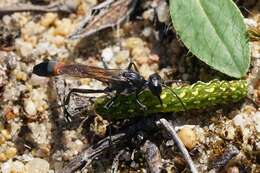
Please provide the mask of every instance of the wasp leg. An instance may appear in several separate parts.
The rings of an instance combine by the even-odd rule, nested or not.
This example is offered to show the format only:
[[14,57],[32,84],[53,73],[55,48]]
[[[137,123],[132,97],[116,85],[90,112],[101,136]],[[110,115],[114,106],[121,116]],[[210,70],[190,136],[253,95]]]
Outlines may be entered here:
[[132,65],[133,66],[135,71],[138,72],[139,72],[138,68],[137,68],[136,64],[131,61],[128,66],[127,68],[128,70],[132,69]]
[[113,98],[104,105],[104,108],[108,110],[114,103],[116,99],[117,99],[119,95],[117,93]]
[[71,121],[71,117],[68,111],[67,110],[66,105],[69,105],[70,98],[73,93],[80,93],[84,94],[95,93],[109,93],[110,91],[110,89],[108,88],[106,88],[102,90],[85,89],[84,89],[75,88],[71,89],[67,96],[64,99],[64,101],[62,105],[59,106],[64,107],[65,117],[67,121]]
[[109,88],[106,88],[102,90],[85,89],[74,88],[72,89],[71,89],[69,93],[65,99],[64,105],[68,105],[70,100],[71,95],[74,93],[90,94],[91,93],[106,93],[111,92]]
[[140,107],[144,110],[147,110],[147,107],[140,101],[139,96],[141,93],[142,92],[136,92],[136,101]]
[[108,65],[107,64],[104,60],[105,59],[101,58],[102,66],[103,64],[104,69],[108,69]]

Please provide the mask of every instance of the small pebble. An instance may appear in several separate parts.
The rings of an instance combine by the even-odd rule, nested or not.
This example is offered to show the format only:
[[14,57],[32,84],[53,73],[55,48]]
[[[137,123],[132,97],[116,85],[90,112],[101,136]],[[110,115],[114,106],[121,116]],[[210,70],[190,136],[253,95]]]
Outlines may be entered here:
[[36,106],[31,99],[26,99],[24,103],[24,107],[27,114],[31,116],[32,116],[36,115],[37,111]]
[[225,139],[232,140],[236,137],[236,129],[232,126],[228,126],[227,129],[223,130],[224,135]]
[[155,72],[153,71],[155,70],[151,69],[151,65],[145,64],[144,64],[139,68],[139,72],[143,75],[141,76],[144,76],[144,78],[148,79],[149,76]]
[[26,81],[27,79],[27,73],[24,72],[19,70],[14,70],[14,74],[15,74],[17,80],[20,81]]
[[44,26],[44,27],[48,27],[52,24],[54,23],[54,22],[57,18],[58,17],[56,13],[48,13],[44,15],[40,22],[40,24]]
[[71,153],[68,155],[73,155],[77,154],[83,149],[84,145],[84,144],[81,140],[77,139],[77,138],[76,134],[77,135],[75,131],[65,131],[62,139],[62,143],[70,150],[67,152]]
[[30,128],[31,132],[32,133],[28,134],[30,138],[32,141],[33,142],[39,144],[49,144],[50,136],[50,123],[48,122],[43,122],[39,123],[33,122],[32,123],[28,123],[28,127]]
[[56,28],[54,32],[55,35],[67,36],[71,33],[72,29],[72,25],[71,20],[67,19],[68,18],[64,18],[61,20],[56,20],[55,22]]
[[[68,0],[66,1],[65,2],[65,3],[68,9],[72,12],[76,12],[77,8],[82,4],[81,1],[82,0],[76,0],[70,1],[72,0]],[[89,1],[88,2],[89,4]]]
[[144,47],[137,47],[133,48],[131,53],[133,58],[136,63],[141,65],[148,64],[149,61],[149,57],[150,51],[148,48]]
[[0,162],[3,162],[7,160],[7,158],[5,154],[6,153],[0,153]]
[[150,37],[152,33],[152,28],[150,27],[145,27],[142,32],[142,34],[146,37]]
[[[1,165],[1,169],[2,173],[28,173],[28,172],[25,167],[23,163],[19,161],[14,161],[14,162],[10,160],[6,162]],[[32,172],[35,173],[40,173],[38,172]],[[29,173],[31,173],[30,171]]]
[[257,132],[260,133],[260,112],[258,111],[254,114],[253,118],[255,125],[255,127]]
[[6,140],[10,140],[11,139],[11,135],[8,130],[4,129],[0,131],[2,132],[1,133],[5,139]]
[[32,54],[33,50],[32,44],[29,43],[24,41],[21,39],[16,39],[15,43],[16,47],[19,51],[22,56],[24,57],[28,57]]
[[130,52],[127,50],[121,50],[123,51],[119,51],[116,55],[115,58],[115,62],[118,64],[122,64],[127,61],[127,58],[128,60],[130,56]]
[[196,135],[193,129],[189,127],[184,127],[180,129],[178,133],[178,135],[182,141],[185,146],[190,150],[194,148],[197,143]]
[[138,47],[144,47],[144,43],[143,40],[138,37],[131,37],[127,39],[126,42],[125,47],[129,49],[132,49]]
[[131,168],[137,169],[139,165],[139,164],[134,161],[132,161],[130,165]]
[[17,149],[13,147],[9,147],[11,148],[8,148],[5,152],[6,157],[9,159],[14,158],[12,157],[16,156],[17,153]]
[[232,167],[228,167],[226,170],[226,173],[240,173],[239,168],[236,166],[230,166]]
[[10,52],[5,58],[5,62],[7,66],[7,68],[11,70],[15,69],[17,65],[17,61],[19,58],[20,57],[16,57],[18,56],[12,52]]
[[84,144],[81,140],[77,139],[74,141],[74,144],[72,148],[71,149],[77,152],[81,151],[83,149],[84,145]]
[[243,114],[239,114],[237,115],[233,118],[233,122],[235,126],[239,126],[240,128],[244,128],[244,127],[246,124],[246,122],[243,116]]
[[1,133],[0,136],[0,145],[4,143],[5,143],[6,139],[5,138]]
[[159,1],[159,3],[157,7],[156,6],[156,11],[158,18],[159,22],[162,22],[163,23],[168,21],[170,16],[169,8],[166,1]]
[[113,58],[114,54],[113,49],[110,47],[103,49],[102,52],[101,56],[105,62],[108,62]]
[[58,35],[54,37],[53,36],[52,42],[55,46],[59,48],[63,46],[64,46],[65,42],[65,37]]
[[174,146],[174,141],[172,140],[166,140],[168,141],[164,144],[168,147]]
[[247,18],[244,19],[245,24],[249,27],[257,27],[257,22],[255,20]]
[[41,26],[38,22],[36,23],[35,21],[31,20],[22,27],[21,28],[21,34],[22,38],[26,41],[30,39],[30,37],[34,36],[38,34],[42,34],[44,32],[45,28],[46,27]]
[[142,16],[144,20],[148,20],[153,21],[155,16],[155,14],[154,9],[150,9],[152,8],[149,9],[143,12]]
[[37,75],[33,74],[32,73],[31,80],[31,85],[36,86],[47,86],[49,79],[50,78],[41,77]]
[[11,16],[7,15],[5,15],[2,17],[2,22],[3,20],[4,24],[9,25],[11,25],[9,24],[13,21],[12,20]]
[[260,141],[255,143],[256,151],[260,151]]
[[99,116],[98,116],[94,118],[94,122],[91,124],[90,128],[94,133],[95,131],[95,134],[102,136],[104,136],[107,130],[108,122],[108,121],[103,119]]
[[25,42],[27,42],[31,44],[33,48],[35,47],[38,41],[38,38],[35,36],[25,35],[23,38]]
[[0,87],[4,86],[7,82],[7,77],[6,70],[5,69],[1,67],[1,64],[0,67]]
[[25,165],[28,171],[28,172],[33,173],[48,173],[49,171],[49,163],[45,160],[38,158],[34,158],[34,159],[30,161]]
[[50,156],[51,152],[51,146],[47,144],[39,144],[39,146],[37,150],[35,150],[34,156],[38,157],[42,157],[40,158]]

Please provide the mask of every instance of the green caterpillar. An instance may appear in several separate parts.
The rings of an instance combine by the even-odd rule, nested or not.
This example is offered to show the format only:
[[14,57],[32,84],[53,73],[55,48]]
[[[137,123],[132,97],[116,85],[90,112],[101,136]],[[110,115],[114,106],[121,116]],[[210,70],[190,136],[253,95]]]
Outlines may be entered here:
[[[207,83],[202,82],[198,82],[194,84],[189,86],[185,86],[173,87],[171,88],[179,97],[185,106],[186,110],[197,109],[202,109],[207,107],[216,105],[221,104],[226,104],[232,102],[236,102],[242,99],[247,95],[248,86],[246,80],[222,81],[217,80],[213,80]],[[165,88],[161,95],[163,106],[161,106],[157,98],[148,91],[144,91],[140,96],[140,100],[147,108],[147,110],[142,110],[136,102],[135,95],[127,96],[119,96],[115,102],[109,110],[105,109],[104,106],[109,99],[105,97],[98,98],[95,103],[95,109],[97,113],[104,117],[105,116],[111,115],[113,119],[121,119],[134,117],[139,116],[145,116],[153,113],[164,112],[175,112],[184,111],[184,108],[181,103],[172,93],[169,89]]]

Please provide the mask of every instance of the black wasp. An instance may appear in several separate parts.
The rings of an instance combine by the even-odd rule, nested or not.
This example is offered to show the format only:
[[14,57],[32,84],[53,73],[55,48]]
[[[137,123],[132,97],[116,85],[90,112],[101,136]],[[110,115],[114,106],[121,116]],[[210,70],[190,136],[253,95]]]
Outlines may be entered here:
[[[105,108],[109,109],[113,104],[119,95],[126,95],[135,94],[137,103],[143,108],[146,108],[139,99],[139,95],[141,94],[144,89],[148,88],[152,94],[156,96],[162,106],[162,101],[160,95],[162,91],[162,87],[167,87],[162,81],[161,77],[156,73],[150,75],[148,80],[145,80],[143,76],[141,76],[135,64],[131,62],[126,69],[105,69],[97,67],[79,64],[65,64],[60,62],[54,61],[45,61],[41,63],[36,65],[35,65],[33,69],[33,73],[40,76],[50,77],[65,74],[73,77],[88,78],[93,78],[100,81],[105,83],[108,85],[105,89],[99,90],[87,89],[83,89],[75,88],[71,89],[68,95],[65,100],[64,105],[68,104],[70,97],[72,93],[109,93],[116,92],[115,96],[105,105]],[[171,91],[179,100],[184,108],[185,108],[179,97],[171,89]]]

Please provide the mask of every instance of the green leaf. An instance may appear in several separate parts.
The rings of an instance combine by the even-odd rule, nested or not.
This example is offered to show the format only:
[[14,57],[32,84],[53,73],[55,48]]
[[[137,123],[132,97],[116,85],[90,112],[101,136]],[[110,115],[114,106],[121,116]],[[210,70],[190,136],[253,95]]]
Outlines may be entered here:
[[250,56],[248,39],[246,33],[246,27],[243,21],[243,17],[238,9],[232,0],[170,0],[170,9],[172,21],[175,28],[180,37],[189,50],[201,60],[215,69],[233,77],[239,78],[245,75],[249,67],[250,61]]

